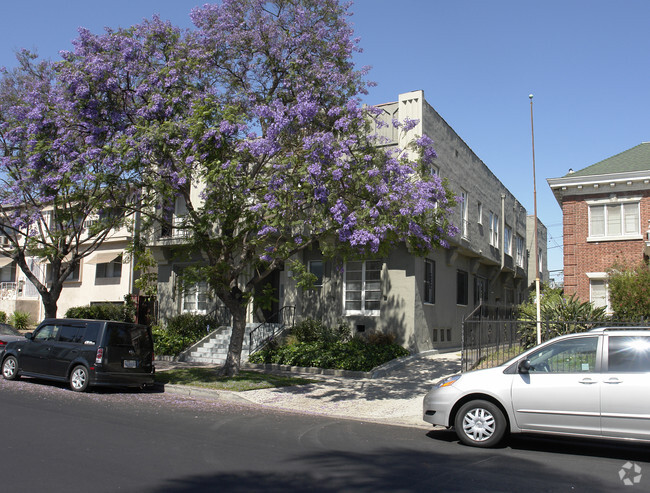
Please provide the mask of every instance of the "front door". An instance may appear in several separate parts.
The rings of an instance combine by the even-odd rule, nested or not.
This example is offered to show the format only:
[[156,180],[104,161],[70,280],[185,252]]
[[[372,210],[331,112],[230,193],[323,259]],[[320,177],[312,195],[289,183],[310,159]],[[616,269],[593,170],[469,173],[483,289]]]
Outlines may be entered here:
[[607,370],[603,375],[602,394],[602,425],[603,435],[613,437],[650,439],[650,336],[642,336],[632,337],[628,336],[608,335]]
[[513,379],[512,396],[513,407],[518,427],[522,430],[571,434],[600,435],[600,375],[597,361],[599,336],[587,336],[562,340],[546,346],[528,356],[531,367],[528,373],[519,374]]

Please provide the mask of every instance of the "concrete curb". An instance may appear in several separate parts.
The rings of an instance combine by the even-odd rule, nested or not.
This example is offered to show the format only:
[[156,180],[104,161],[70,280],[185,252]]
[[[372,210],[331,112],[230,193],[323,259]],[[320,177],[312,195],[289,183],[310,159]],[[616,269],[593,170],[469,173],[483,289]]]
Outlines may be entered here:
[[210,400],[244,404],[257,404],[234,392],[221,390],[205,389],[198,387],[184,385],[164,384],[157,384],[156,388],[164,393],[179,395],[206,400]]

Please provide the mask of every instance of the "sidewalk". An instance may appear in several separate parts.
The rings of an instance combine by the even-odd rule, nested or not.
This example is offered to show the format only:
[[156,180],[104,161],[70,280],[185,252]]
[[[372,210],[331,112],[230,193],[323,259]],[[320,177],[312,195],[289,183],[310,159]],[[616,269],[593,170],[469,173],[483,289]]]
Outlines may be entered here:
[[[460,352],[440,353],[428,353],[406,358],[402,363],[386,370],[386,375],[379,378],[357,378],[299,373],[318,382],[306,385],[255,390],[243,392],[215,391],[176,385],[165,385],[165,392],[186,395],[197,398],[246,402],[274,409],[400,425],[421,427],[427,429],[432,426],[422,421],[422,400],[425,394],[437,380],[460,371]],[[169,363],[156,361],[157,370],[192,365],[185,363]]]

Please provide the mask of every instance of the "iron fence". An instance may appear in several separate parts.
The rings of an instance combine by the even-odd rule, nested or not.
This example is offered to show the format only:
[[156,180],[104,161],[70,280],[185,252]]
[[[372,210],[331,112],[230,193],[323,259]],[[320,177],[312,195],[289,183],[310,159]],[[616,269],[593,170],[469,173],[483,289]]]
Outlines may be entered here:
[[[536,345],[537,337],[537,324],[535,320],[528,320],[518,319],[516,310],[491,310],[485,309],[478,309],[463,322],[462,333],[462,340],[461,371],[467,371],[480,368],[487,368],[499,365],[515,357],[527,349]],[[541,320],[541,340],[544,342],[560,335],[587,331],[599,327],[629,327],[648,326],[650,321],[641,319],[632,321],[628,320],[605,319],[594,321]],[[496,315],[507,313],[507,317],[500,318]]]

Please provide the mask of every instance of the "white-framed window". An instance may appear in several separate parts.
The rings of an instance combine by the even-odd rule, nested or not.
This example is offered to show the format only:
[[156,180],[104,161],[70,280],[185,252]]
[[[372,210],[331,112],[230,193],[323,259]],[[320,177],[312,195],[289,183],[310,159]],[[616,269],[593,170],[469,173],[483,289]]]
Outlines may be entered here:
[[516,235],[516,266],[523,268],[525,264],[525,242],[524,238],[520,235]]
[[499,216],[490,210],[489,217],[489,244],[495,248],[499,248]]
[[594,273],[588,273],[590,289],[590,302],[596,307],[606,307],[608,312],[611,312],[609,298],[609,291],[607,279],[607,274],[603,272],[596,272]]
[[122,268],[122,256],[120,255],[115,259],[111,262],[101,263],[96,264],[96,278],[121,278]]
[[468,210],[469,202],[468,194],[465,190],[461,190],[460,195],[460,203],[461,229],[461,234],[462,238],[468,238]]
[[346,263],[344,273],[344,310],[346,315],[358,315],[379,316],[380,312],[381,290],[381,274],[383,266],[383,261],[379,260],[370,260],[366,261],[354,261]]
[[435,262],[429,259],[425,259],[424,264],[424,303],[431,304],[435,304]]
[[507,225],[505,225],[504,230],[504,248],[505,254],[506,254],[512,257],[512,239],[513,235],[511,227]]
[[310,273],[317,277],[314,283],[314,287],[321,287],[323,284],[323,260],[312,260],[308,262],[308,269]]
[[207,313],[211,300],[211,296],[208,284],[206,281],[201,281],[194,284],[188,284],[184,286],[181,311],[185,312],[203,314]]
[[480,225],[484,224],[483,223],[483,206],[481,202],[478,202],[477,205],[477,217],[478,215],[477,223]]
[[589,208],[589,236],[588,241],[596,241],[629,239],[638,239],[642,237],[640,226],[640,198],[629,198],[631,199],[599,201],[587,201]]

